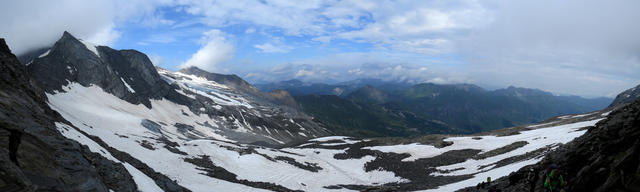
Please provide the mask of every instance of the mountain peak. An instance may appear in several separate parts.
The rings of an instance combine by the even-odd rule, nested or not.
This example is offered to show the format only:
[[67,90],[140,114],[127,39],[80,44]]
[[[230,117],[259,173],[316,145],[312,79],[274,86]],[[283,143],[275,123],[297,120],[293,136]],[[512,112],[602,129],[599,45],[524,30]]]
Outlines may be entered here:
[[5,52],[10,52],[10,50],[6,43],[4,38],[0,38],[0,51]]
[[72,34],[67,31],[64,31],[63,34],[63,36],[61,37],[66,38],[64,37],[70,38],[68,37],[72,38],[75,38]]
[[82,43],[82,42],[70,33],[66,31],[64,31],[62,36],[61,37],[58,41],[59,42],[71,42]]

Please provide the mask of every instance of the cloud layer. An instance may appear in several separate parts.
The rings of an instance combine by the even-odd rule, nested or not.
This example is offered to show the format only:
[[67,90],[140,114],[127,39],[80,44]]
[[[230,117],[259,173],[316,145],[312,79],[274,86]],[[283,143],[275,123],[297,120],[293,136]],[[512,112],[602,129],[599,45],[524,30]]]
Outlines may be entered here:
[[[102,0],[94,1],[68,0],[52,1],[36,0],[14,1],[4,2],[0,10],[0,36],[5,37],[14,52],[19,53],[49,45],[66,29],[81,38],[100,44],[111,44],[131,28],[153,29],[164,26],[165,33],[146,32],[137,44],[149,46],[149,50],[170,44],[190,42],[195,48],[182,58],[174,58],[170,55],[157,55],[165,65],[174,65],[180,67],[197,66],[210,71],[236,73],[253,81],[273,81],[297,78],[313,81],[337,81],[358,78],[377,78],[418,82],[458,83],[463,82],[497,88],[511,85],[543,89],[559,93],[568,93],[591,96],[609,96],[640,83],[640,37],[639,11],[640,1],[626,0],[599,1],[591,0],[572,0],[548,2],[529,0],[520,1],[434,0],[423,1],[405,0],[312,0],[308,1],[278,0],[271,1],[253,0],[224,1],[214,0],[168,0],[154,1]],[[201,35],[196,38],[181,34],[183,31]]]
[[168,0],[150,1],[106,0],[87,1],[81,0],[61,0],[57,1],[37,0],[11,0],[3,2],[0,11],[0,37],[6,38],[8,44],[14,53],[21,54],[30,50],[49,46],[61,36],[63,31],[68,31],[80,38],[100,45],[110,45],[122,35],[118,30],[118,26],[129,21],[152,25],[157,22],[163,22],[157,20],[156,10],[157,6],[169,4]]

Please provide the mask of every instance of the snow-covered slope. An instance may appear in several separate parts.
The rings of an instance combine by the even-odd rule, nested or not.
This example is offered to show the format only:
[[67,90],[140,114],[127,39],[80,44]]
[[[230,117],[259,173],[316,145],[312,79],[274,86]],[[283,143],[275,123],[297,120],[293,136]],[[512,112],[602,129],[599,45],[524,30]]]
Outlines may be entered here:
[[[155,68],[147,56],[134,50],[115,50],[105,46],[97,46],[77,39],[70,34],[65,32],[62,38],[50,49],[48,53],[36,58],[27,66],[31,76],[39,82],[52,99],[51,104],[56,106],[60,111],[92,118],[83,120],[89,123],[102,122],[112,122],[124,127],[143,126],[164,136],[185,139],[200,139],[211,138],[264,145],[275,146],[328,135],[328,131],[294,106],[278,105],[278,100],[267,93],[257,92],[250,94],[236,86],[232,87],[223,83],[244,82],[244,87],[250,87],[248,83],[236,76],[214,74],[203,71],[201,73],[216,77],[235,77],[234,81],[227,81],[223,78],[217,82],[204,76],[169,71]],[[196,68],[190,71],[202,71]]]
[[[391,142],[385,139],[371,139],[361,140],[345,137],[326,137],[313,139],[296,146],[278,149],[238,143],[225,137],[222,127],[215,129],[199,125],[188,128],[175,125],[208,121],[215,124],[207,115],[193,113],[187,107],[178,105],[165,100],[151,100],[152,109],[125,102],[95,86],[87,87],[72,83],[61,92],[48,95],[51,107],[59,112],[79,130],[61,123],[57,124],[60,131],[66,136],[90,147],[93,151],[117,162],[123,162],[142,191],[156,191],[158,187],[151,178],[126,162],[113,158],[106,146],[119,150],[146,164],[150,168],[192,191],[258,191],[263,190],[286,191],[292,190],[315,191],[343,191],[358,190],[382,185],[397,190],[422,190],[449,191],[474,185],[488,177],[497,178],[526,165],[536,163],[545,153],[559,144],[568,142],[584,133],[583,127],[593,125],[603,118],[602,113],[595,113],[558,118],[547,123],[508,130],[508,134],[497,132],[492,135],[484,135],[444,138],[439,141],[413,141],[405,140]],[[175,82],[204,93],[226,88],[222,85],[209,84],[203,87],[195,87],[201,80],[185,75],[191,79]],[[225,95],[234,99],[219,105],[251,105],[242,98]],[[90,136],[97,136],[103,143],[92,140]],[[182,75],[164,71],[162,75]],[[433,142],[443,142],[444,147]]]

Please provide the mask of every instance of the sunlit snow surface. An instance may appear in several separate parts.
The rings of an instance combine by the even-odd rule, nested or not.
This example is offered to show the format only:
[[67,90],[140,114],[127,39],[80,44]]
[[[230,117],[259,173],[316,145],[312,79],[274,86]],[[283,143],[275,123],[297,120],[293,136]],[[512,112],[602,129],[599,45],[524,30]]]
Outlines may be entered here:
[[[159,74],[161,74],[168,83],[177,84],[180,88],[191,91],[203,96],[207,97],[211,99],[216,103],[222,105],[230,105],[243,106],[249,108],[253,108],[252,104],[249,104],[248,100],[244,98],[240,95],[231,93],[230,88],[224,85],[208,80],[205,78],[179,72],[173,72],[161,69],[158,69]],[[193,95],[188,94],[181,92],[184,95],[191,97],[193,97]]]
[[[237,175],[238,179],[274,183],[293,190],[316,191],[350,191],[346,189],[327,189],[326,186],[345,184],[362,185],[378,185],[394,182],[408,182],[409,180],[396,176],[393,172],[380,170],[366,172],[364,168],[366,163],[377,158],[370,155],[358,158],[340,160],[334,158],[334,154],[343,153],[348,149],[326,149],[293,147],[281,149],[274,149],[237,144],[218,133],[213,129],[201,126],[194,126],[196,131],[207,136],[202,139],[188,139],[172,125],[179,123],[191,124],[213,120],[204,115],[195,115],[187,107],[164,100],[151,100],[152,110],[142,105],[133,105],[105,92],[97,86],[85,87],[72,83],[62,92],[54,94],[47,94],[51,107],[75,126],[90,135],[97,136],[111,147],[127,153],[146,164],[154,170],[165,175],[179,184],[193,191],[265,191],[259,189],[206,176],[197,166],[184,161],[185,158],[195,158],[208,155],[213,163]],[[580,128],[593,125],[601,119],[550,127],[546,125],[530,126],[538,128],[515,135],[499,137],[489,135],[472,137],[451,137],[444,140],[454,142],[450,146],[439,148],[419,143],[400,145],[366,147],[366,149],[377,150],[384,152],[405,153],[412,155],[402,161],[415,161],[416,159],[433,157],[450,150],[475,149],[485,152],[508,145],[517,141],[528,141],[527,145],[506,153],[480,160],[468,160],[461,163],[438,167],[439,170],[456,170],[445,174],[439,173],[434,175],[458,175],[473,174],[473,178],[450,184],[429,191],[452,191],[477,184],[489,176],[496,179],[524,166],[538,162],[540,158],[528,159],[497,168],[490,165],[503,159],[556,144],[568,142],[585,133]],[[93,151],[119,163],[108,151],[70,126],[57,122],[57,127],[63,135],[87,146]],[[178,149],[188,155],[174,153],[165,148],[165,144],[157,140],[161,135],[144,127],[139,123],[144,119],[165,123],[161,131],[170,141],[178,143]],[[125,168],[130,172],[141,191],[159,191],[158,186],[146,175],[125,162]],[[334,136],[313,139],[298,146],[307,146],[318,142],[322,146],[338,145],[329,141],[339,141],[343,144],[355,144],[364,141],[346,137]],[[265,156],[272,158],[279,156],[291,158],[302,164],[314,164],[322,169],[317,172],[308,171],[282,161],[269,160]],[[219,104],[249,105],[239,97]],[[252,148],[258,153],[242,154],[233,149],[247,149]],[[194,77],[184,86],[192,86],[203,80]],[[146,141],[156,149],[145,148],[140,143]],[[480,165],[489,165],[481,170]]]

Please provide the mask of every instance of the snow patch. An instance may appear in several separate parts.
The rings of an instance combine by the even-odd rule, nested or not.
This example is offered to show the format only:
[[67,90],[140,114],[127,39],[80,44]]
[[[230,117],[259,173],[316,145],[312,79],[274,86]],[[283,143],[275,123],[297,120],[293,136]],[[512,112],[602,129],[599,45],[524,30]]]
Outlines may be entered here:
[[[518,155],[554,144],[562,143],[566,143],[585,133],[585,130],[577,131],[580,128],[594,125],[602,119],[600,119],[563,125],[526,131],[522,131],[520,134],[507,136],[480,136],[475,138],[471,136],[461,137],[452,137],[443,140],[453,142],[453,144],[442,148],[437,148],[431,145],[427,145],[415,143],[402,145],[380,146],[366,147],[362,149],[376,150],[384,152],[406,153],[412,155],[401,161],[413,161],[417,159],[434,157],[448,151],[454,150],[471,149],[477,149],[485,152],[505,146],[518,141],[527,141],[529,144],[508,153],[485,159],[481,162],[487,163],[496,162],[502,158]],[[461,166],[457,164],[450,167],[443,167],[443,169],[452,169],[460,167],[472,167],[471,165],[467,166]],[[451,175],[457,175],[455,171],[448,174]],[[468,171],[471,169],[465,169],[462,171]],[[469,162],[476,160],[467,160]],[[497,160],[491,158],[498,158]]]
[[37,57],[40,58],[47,56],[50,52],[50,49],[48,50],[42,54]]
[[135,90],[133,89],[132,88],[121,76],[120,78],[121,80],[129,91],[129,92],[134,93],[135,93]]
[[128,163],[120,161],[114,157],[105,149],[101,146],[78,131],[74,128],[64,123],[56,122],[55,124],[60,133],[69,139],[74,140],[80,143],[89,147],[90,151],[97,153],[110,160],[124,165],[125,168],[133,178],[134,181],[137,186],[139,191],[145,192],[149,192],[164,191],[159,187],[158,187],[154,181],[146,175]]
[[96,56],[100,57],[100,55],[97,49],[97,46],[99,46],[92,43],[82,40],[79,41],[82,42],[88,50],[92,51]]

